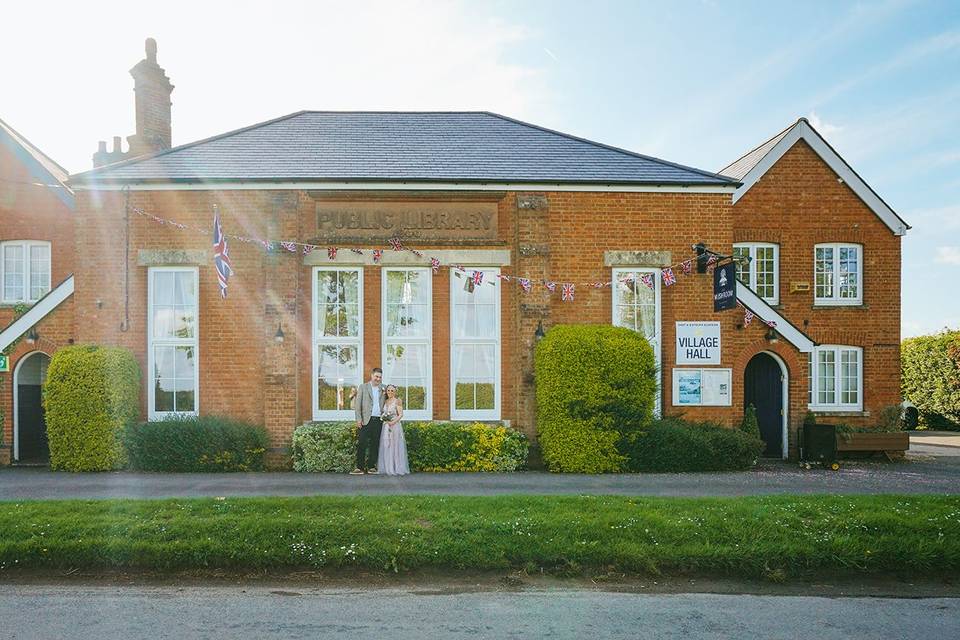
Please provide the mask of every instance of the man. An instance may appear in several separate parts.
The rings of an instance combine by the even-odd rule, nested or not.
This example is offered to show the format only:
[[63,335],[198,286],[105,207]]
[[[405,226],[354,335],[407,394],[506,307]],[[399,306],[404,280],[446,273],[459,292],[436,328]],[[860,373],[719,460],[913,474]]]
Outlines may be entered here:
[[382,426],[382,408],[386,398],[382,383],[382,370],[378,368],[372,368],[370,381],[361,385],[358,389],[355,406],[355,416],[357,421],[358,431],[356,458],[356,467],[350,474],[357,475],[366,473],[377,474],[377,462]]

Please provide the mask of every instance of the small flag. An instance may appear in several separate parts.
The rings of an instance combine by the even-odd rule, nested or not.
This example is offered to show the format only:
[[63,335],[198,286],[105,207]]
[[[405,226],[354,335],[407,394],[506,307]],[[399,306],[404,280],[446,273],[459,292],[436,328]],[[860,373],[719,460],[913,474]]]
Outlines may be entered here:
[[280,244],[282,247],[290,252],[297,252],[297,247],[296,243],[288,241],[281,241]]
[[717,261],[717,257],[714,255],[710,255],[707,261],[707,267],[710,268],[711,272],[715,267]]
[[379,264],[381,261],[383,250],[381,249],[374,249],[373,252],[373,259],[374,263]]
[[229,276],[233,273],[231,261],[228,252],[227,239],[223,233],[218,207],[215,204],[214,209],[215,216],[213,234],[214,261],[217,274],[221,297],[224,300],[227,295],[227,289]]
[[597,289],[605,287],[608,283],[600,282],[594,282],[593,287]]
[[775,328],[777,325],[778,324],[774,321],[766,321],[766,325],[771,328]]
[[544,285],[550,292],[555,292],[556,287],[556,283],[554,282],[546,281],[545,280]]
[[693,261],[689,259],[684,261],[683,261],[681,266],[682,268],[682,273],[685,275],[690,275],[692,272],[692,267]]
[[461,272],[465,271],[464,270],[463,266],[461,264],[457,264],[453,267],[456,271]]
[[532,285],[530,280],[526,278],[518,278],[518,282],[525,293],[529,293],[531,289]]
[[421,258],[423,257],[423,254],[419,251],[414,249],[410,249],[411,253],[413,253],[416,257]]
[[511,280],[511,276],[510,276],[506,274],[497,274],[497,278],[500,280],[508,282]]
[[393,237],[389,241],[395,251],[403,251],[402,241],[397,237]]
[[337,255],[338,249],[337,247],[328,247],[327,251],[328,259],[331,260],[335,260]]
[[643,273],[640,279],[642,283],[652,290],[655,287],[653,277],[650,273]]
[[313,245],[305,245],[302,251],[303,255],[307,255],[311,253],[316,247]]
[[434,273],[437,273],[441,265],[441,264],[438,258],[432,257],[430,261],[431,263],[431,267]]
[[749,326],[754,318],[754,313],[748,309],[745,308],[744,313],[744,320],[743,322],[744,326]]
[[355,248],[351,248],[350,251],[358,255],[363,255],[363,251],[360,249]]
[[663,282],[666,287],[668,287],[676,283],[676,278],[673,272],[672,268],[668,267],[661,272]]
[[260,243],[263,248],[267,251],[271,251],[273,250],[273,246],[271,242],[263,240],[259,240],[258,242]]
[[574,301],[574,290],[575,286],[571,283],[564,283],[562,286],[562,301]]
[[472,278],[474,285],[478,285],[482,284],[484,275],[483,271],[474,271]]

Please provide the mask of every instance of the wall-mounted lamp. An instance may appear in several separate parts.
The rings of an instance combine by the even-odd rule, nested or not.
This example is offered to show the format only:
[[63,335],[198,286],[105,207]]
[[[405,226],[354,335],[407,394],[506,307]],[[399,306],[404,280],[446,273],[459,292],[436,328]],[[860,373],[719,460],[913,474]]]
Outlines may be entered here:
[[26,336],[27,343],[33,345],[38,341],[39,337],[38,333],[35,327],[31,327]]
[[282,329],[282,323],[278,323],[278,328],[274,336],[275,342],[279,344],[284,342],[285,335]]
[[542,324],[542,320],[538,320],[538,324],[534,334],[534,337],[537,343],[545,337],[545,331]]
[[772,343],[777,343],[779,340],[779,334],[773,326],[769,326],[764,338],[769,342]]

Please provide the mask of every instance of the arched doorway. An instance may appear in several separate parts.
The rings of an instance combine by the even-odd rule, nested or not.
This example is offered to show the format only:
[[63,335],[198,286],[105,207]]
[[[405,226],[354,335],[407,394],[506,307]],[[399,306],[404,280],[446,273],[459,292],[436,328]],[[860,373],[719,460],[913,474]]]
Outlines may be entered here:
[[765,444],[764,456],[784,458],[787,456],[787,400],[788,388],[786,367],[779,357],[767,352],[761,352],[752,357],[744,370],[744,409],[752,403],[756,409],[761,437]]
[[27,355],[19,360],[14,372],[14,460],[20,463],[45,464],[49,462],[49,452],[44,411],[42,404],[42,389],[46,379],[46,373],[50,358],[47,354],[38,351]]

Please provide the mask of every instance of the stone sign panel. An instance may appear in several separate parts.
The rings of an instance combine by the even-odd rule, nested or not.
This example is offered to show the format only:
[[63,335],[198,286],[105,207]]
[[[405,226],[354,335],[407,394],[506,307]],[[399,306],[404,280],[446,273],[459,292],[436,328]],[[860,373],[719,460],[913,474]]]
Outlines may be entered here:
[[316,202],[317,238],[344,241],[381,241],[393,237],[427,243],[456,243],[461,241],[496,240],[498,228],[497,201],[454,201],[417,199],[409,201],[392,201],[322,200]]

